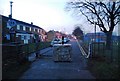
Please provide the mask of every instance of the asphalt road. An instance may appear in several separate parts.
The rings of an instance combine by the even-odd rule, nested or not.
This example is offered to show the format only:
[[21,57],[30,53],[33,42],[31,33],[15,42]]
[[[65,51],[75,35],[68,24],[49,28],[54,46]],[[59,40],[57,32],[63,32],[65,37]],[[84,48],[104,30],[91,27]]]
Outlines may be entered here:
[[68,43],[72,44],[72,62],[54,62],[52,55],[53,55],[53,50],[52,50],[53,48],[46,49],[50,51],[46,52],[45,52],[43,57],[39,59],[38,59],[34,62],[32,63],[30,68],[26,71],[20,79],[95,79],[94,75],[93,77],[92,75],[87,69],[87,65],[86,60],[81,53],[78,45],[76,41],[72,41]]

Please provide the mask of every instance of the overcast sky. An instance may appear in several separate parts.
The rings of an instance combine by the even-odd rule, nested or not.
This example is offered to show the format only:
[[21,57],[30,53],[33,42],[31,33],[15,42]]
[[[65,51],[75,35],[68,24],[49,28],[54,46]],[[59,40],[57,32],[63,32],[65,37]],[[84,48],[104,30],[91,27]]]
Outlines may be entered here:
[[[63,31],[68,33],[72,33],[73,29],[74,29],[74,25],[79,24],[83,25],[82,26],[82,30],[83,28],[84,32],[90,32],[94,31],[94,27],[91,27],[86,21],[83,17],[81,17],[77,19],[75,17],[71,16],[71,14],[70,13],[65,11],[66,2],[70,0],[12,0],[13,2],[13,13],[12,17],[15,19],[29,23],[33,22],[33,24],[39,26],[47,31],[52,30]],[[3,16],[8,16],[10,13],[10,0],[0,0],[0,14],[5,15]]]

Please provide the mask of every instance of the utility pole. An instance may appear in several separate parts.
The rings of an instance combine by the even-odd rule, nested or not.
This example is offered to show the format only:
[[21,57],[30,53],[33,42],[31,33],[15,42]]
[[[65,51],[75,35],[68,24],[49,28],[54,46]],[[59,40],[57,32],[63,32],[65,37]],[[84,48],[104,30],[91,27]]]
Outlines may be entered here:
[[95,51],[96,47],[96,21],[95,24],[94,22],[95,26],[94,33],[95,31],[94,40],[94,56],[96,52],[95,53],[96,49]]
[[96,41],[96,21],[95,23],[95,43]]
[[9,14],[10,18],[12,18],[12,3],[14,2],[10,1],[10,16]]

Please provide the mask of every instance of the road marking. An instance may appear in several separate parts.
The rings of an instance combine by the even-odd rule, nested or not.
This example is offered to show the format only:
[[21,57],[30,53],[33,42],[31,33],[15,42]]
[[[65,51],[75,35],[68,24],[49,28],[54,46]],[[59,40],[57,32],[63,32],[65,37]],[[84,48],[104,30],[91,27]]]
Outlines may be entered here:
[[79,43],[77,39],[76,41],[77,43],[79,48],[82,53],[83,56],[85,56],[85,58],[88,58],[86,53],[82,47]]

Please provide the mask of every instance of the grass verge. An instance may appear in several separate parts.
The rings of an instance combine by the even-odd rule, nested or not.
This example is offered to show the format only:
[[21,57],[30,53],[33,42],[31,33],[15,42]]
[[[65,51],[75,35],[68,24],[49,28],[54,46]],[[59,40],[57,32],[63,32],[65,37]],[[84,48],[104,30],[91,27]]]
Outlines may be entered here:
[[[109,50],[109,51],[104,48],[106,47],[104,47],[105,45],[99,45],[98,47],[98,44],[95,45],[93,49],[94,51],[94,57],[89,58],[88,61],[88,68],[93,75],[98,79],[119,79],[120,74],[119,69],[119,61],[120,63],[119,58],[120,58],[118,52],[119,54],[118,50],[119,52],[118,45],[114,43],[112,45],[112,50]],[[88,48],[88,43],[84,42],[85,43],[81,46],[84,48],[84,51],[87,46]],[[88,50],[87,51],[88,53]]]
[[89,69],[91,73],[93,73],[94,76],[98,79],[118,79],[120,74],[119,71],[118,67],[119,69],[119,65],[115,63],[112,63],[106,62],[104,58],[98,58],[100,59],[96,58],[90,58],[92,59],[88,59],[88,69]]

